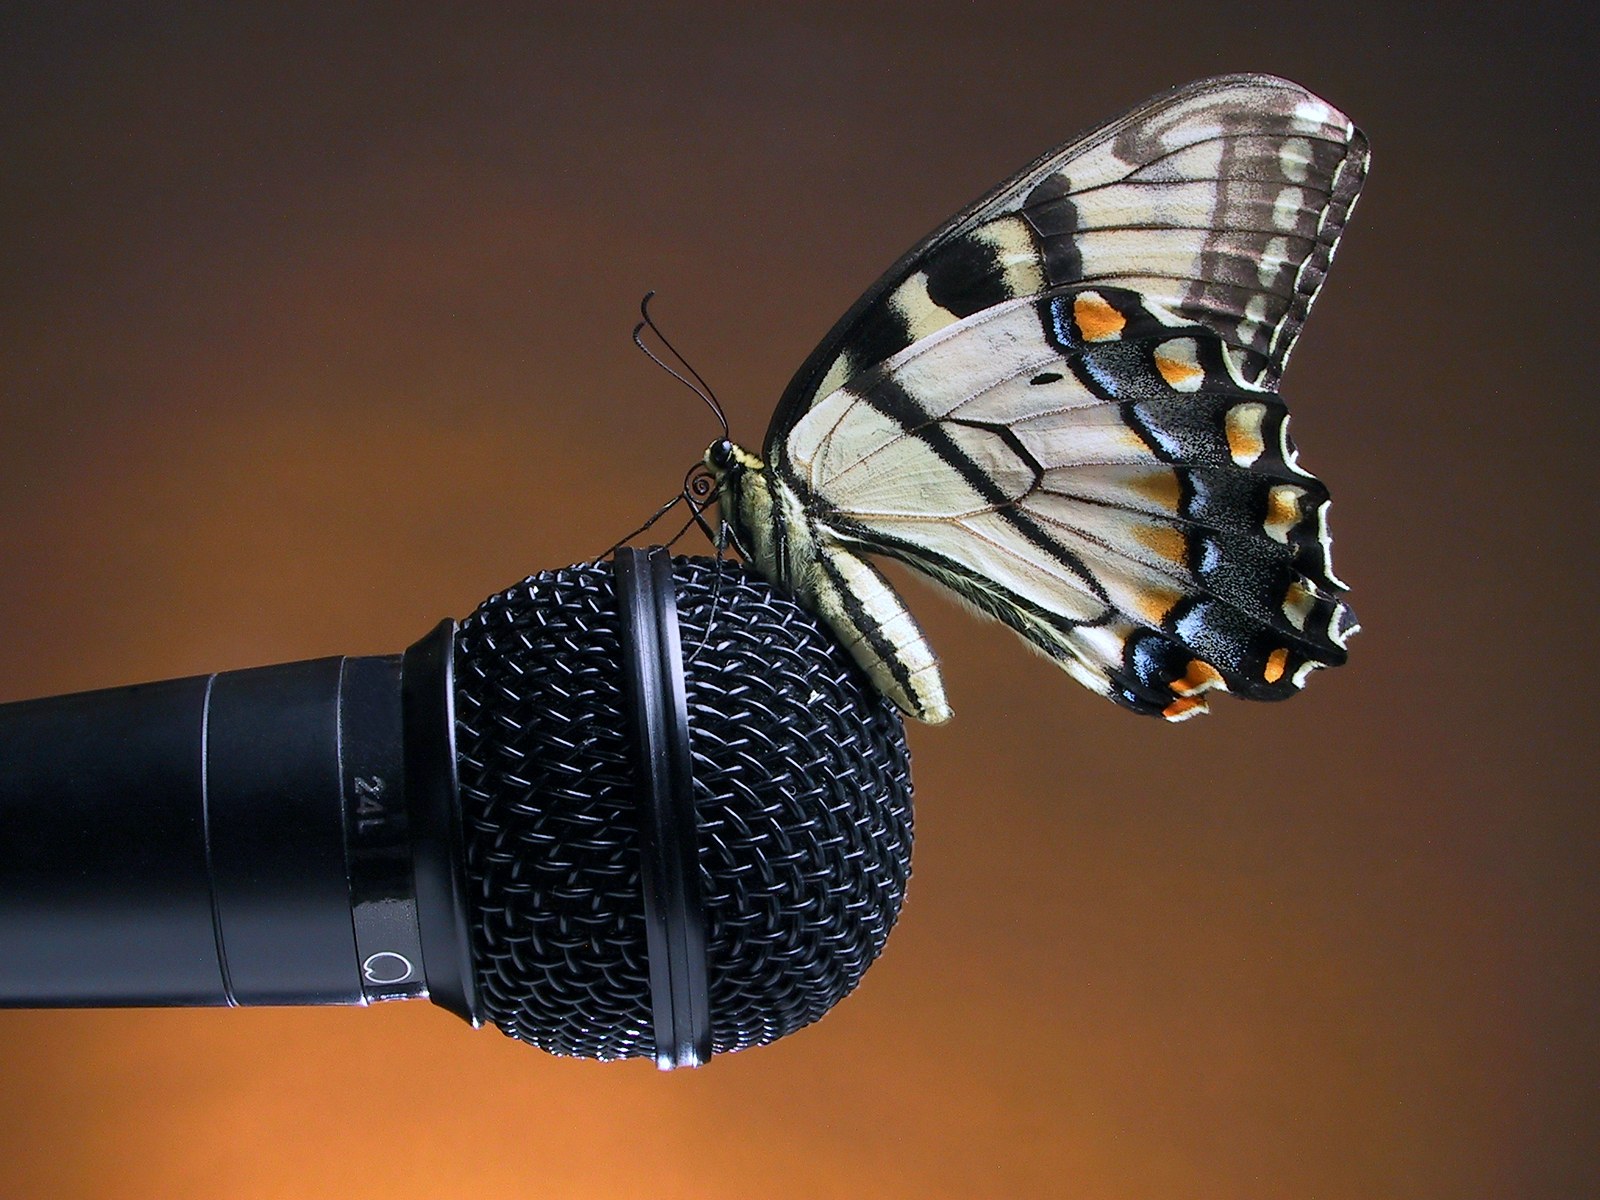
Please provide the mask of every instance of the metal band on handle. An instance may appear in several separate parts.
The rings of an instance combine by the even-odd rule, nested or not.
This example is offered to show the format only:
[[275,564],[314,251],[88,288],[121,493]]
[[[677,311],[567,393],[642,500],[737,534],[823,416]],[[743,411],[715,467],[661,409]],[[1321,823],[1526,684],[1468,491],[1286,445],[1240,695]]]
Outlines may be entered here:
[[712,1052],[705,917],[701,889],[683,658],[669,552],[659,547],[644,551],[628,548],[617,551],[614,562],[622,625],[624,690],[634,735],[643,891],[657,1066],[664,1070],[704,1064]]

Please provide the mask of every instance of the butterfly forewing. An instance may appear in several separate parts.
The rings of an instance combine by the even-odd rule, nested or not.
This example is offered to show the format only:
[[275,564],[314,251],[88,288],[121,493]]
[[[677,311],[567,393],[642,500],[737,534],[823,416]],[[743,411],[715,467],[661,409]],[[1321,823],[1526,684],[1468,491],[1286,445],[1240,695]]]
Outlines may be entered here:
[[783,436],[810,404],[918,339],[996,303],[1075,283],[1097,282],[1138,291],[1159,305],[1208,326],[1237,351],[1242,377],[1274,387],[1331,259],[1366,172],[1367,141],[1343,115],[1299,86],[1272,76],[1225,76],[1182,87],[1043,157],[957,216],[900,260],[846,314],[791,381],[769,427],[767,453],[779,452]]

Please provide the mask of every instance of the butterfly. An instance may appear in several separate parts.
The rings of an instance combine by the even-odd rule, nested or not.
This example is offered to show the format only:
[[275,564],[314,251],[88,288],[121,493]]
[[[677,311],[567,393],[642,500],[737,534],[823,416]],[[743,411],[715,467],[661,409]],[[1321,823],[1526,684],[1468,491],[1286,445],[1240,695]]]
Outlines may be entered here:
[[1327,488],[1299,465],[1277,385],[1354,206],[1368,166],[1367,141],[1344,115],[1296,84],[1267,75],[1207,78],[1160,96],[1038,160],[948,221],[899,260],[846,313],[798,371],[777,404],[760,457],[723,437],[705,453],[725,528],[742,556],[826,621],[882,692],[908,715],[935,724],[951,716],[935,655],[912,614],[868,555],[896,558],[1014,630],[1087,687],[1136,712],[1178,721],[1206,711],[1210,691],[1267,701],[1293,695],[1314,669],[1342,664],[1356,624],[1330,562]]

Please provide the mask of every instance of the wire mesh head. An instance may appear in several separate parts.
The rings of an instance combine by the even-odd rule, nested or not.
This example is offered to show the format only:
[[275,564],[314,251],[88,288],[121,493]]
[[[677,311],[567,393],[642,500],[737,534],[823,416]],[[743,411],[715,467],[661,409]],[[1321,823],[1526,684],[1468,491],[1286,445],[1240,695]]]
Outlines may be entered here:
[[[706,909],[714,1053],[767,1043],[817,1019],[853,988],[880,951],[899,912],[910,871],[912,817],[909,763],[900,720],[817,621],[754,574],[732,563],[679,558],[672,561],[685,656],[702,884]],[[457,742],[477,981],[485,1013],[503,1032],[556,1053],[603,1059],[655,1056],[630,746],[620,678],[621,642],[611,564],[601,562],[545,572],[485,601],[456,633]]]

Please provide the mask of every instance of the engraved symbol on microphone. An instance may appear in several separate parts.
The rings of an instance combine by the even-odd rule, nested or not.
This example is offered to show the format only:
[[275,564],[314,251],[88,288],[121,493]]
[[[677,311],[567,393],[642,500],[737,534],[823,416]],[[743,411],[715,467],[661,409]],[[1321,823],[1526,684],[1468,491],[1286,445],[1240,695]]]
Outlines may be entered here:
[[391,985],[404,982],[413,976],[414,968],[409,959],[398,953],[385,951],[372,954],[363,962],[363,975],[367,982],[380,985]]
[[379,776],[357,777],[354,781],[355,808],[358,828],[363,832],[369,832],[383,825],[386,815],[384,804],[385,781]]

